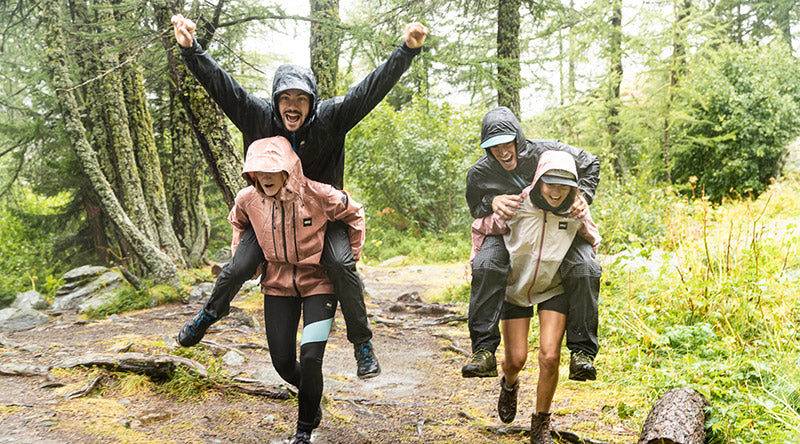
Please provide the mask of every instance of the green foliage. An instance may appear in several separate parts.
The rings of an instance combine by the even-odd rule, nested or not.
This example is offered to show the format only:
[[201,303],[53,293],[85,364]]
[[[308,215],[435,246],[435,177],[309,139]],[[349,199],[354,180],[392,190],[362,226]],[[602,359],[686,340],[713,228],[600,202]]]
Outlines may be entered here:
[[348,134],[348,160],[346,164],[347,186],[353,188],[357,199],[365,205],[369,223],[374,226],[405,229],[413,226],[425,231],[437,232],[460,228],[468,225],[469,217],[465,201],[465,171],[481,155],[477,145],[480,114],[476,111],[457,111],[447,105],[439,105],[419,99],[397,112],[385,104],[380,105]]
[[448,303],[459,303],[468,304],[469,302],[471,290],[471,282],[463,282],[459,284],[450,283],[437,295],[432,300],[433,302]]
[[61,283],[56,277],[65,271],[62,254],[56,254],[55,244],[64,229],[63,225],[55,225],[62,204],[71,198],[65,194],[52,198],[46,198],[33,193],[26,189],[11,194],[13,198],[0,203],[0,307],[9,305],[18,293],[33,289],[50,298]]
[[404,230],[378,227],[380,228],[368,228],[367,239],[363,251],[363,260],[370,264],[378,263],[399,256],[405,257],[404,262],[417,264],[440,263],[451,263],[460,261],[469,256],[471,248],[471,241],[468,234],[464,231],[455,232],[431,233],[415,229]]
[[90,319],[102,319],[116,313],[134,310],[144,309],[163,304],[180,300],[180,296],[177,289],[166,285],[158,285],[146,288],[141,290],[137,290],[131,286],[126,285],[116,292],[109,303],[96,307],[92,307],[85,312],[86,317]]
[[697,183],[714,202],[728,196],[757,195],[764,191],[770,179],[777,176],[784,145],[798,134],[800,125],[800,67],[783,45],[774,44],[761,47],[744,47],[723,45],[716,50],[702,53],[694,59],[680,93],[690,117],[680,125],[679,138],[674,151],[673,181],[684,184],[696,177]]

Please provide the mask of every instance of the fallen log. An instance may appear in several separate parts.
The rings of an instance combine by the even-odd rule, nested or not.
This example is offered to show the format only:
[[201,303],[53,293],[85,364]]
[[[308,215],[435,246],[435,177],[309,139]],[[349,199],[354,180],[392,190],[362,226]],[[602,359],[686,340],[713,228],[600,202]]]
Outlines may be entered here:
[[96,366],[116,371],[139,373],[158,379],[168,378],[176,368],[183,368],[204,378],[208,378],[208,371],[202,364],[187,358],[169,355],[147,355],[140,353],[125,353],[117,355],[89,355],[65,360],[54,366],[61,368],[71,368],[79,366]]
[[705,415],[704,408],[710,405],[704,396],[692,388],[684,387],[670,390],[663,395],[653,406],[644,423],[638,444],[703,444],[705,437]]

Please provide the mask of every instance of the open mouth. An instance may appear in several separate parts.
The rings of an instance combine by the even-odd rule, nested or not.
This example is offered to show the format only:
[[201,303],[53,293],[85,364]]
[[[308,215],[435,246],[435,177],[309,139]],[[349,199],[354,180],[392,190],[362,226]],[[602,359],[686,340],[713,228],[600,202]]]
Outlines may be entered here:
[[284,115],[284,119],[287,125],[295,125],[299,124],[301,116],[299,113],[289,112],[285,112]]

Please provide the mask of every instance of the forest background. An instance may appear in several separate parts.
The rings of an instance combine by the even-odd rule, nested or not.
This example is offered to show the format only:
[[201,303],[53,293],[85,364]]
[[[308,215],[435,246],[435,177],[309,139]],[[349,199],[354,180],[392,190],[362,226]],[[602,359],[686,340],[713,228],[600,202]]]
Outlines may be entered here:
[[[640,424],[651,402],[671,386],[692,385],[712,401],[708,425],[712,442],[796,442],[800,437],[800,347],[796,218],[800,212],[796,171],[787,167],[788,146],[800,133],[800,67],[797,56],[800,4],[787,0],[522,1],[514,0],[353,1],[341,12],[339,0],[312,0],[306,13],[289,12],[272,2],[153,0],[26,1],[2,0],[0,10],[0,309],[18,293],[33,288],[51,298],[65,270],[85,263],[123,265],[153,288],[171,288],[177,298],[229,239],[228,208],[240,187],[241,138],[180,62],[168,19],[177,11],[198,21],[198,41],[249,90],[267,98],[275,65],[298,60],[271,45],[306,50],[323,98],[343,93],[398,46],[404,23],[420,20],[431,29],[423,51],[385,101],[348,135],[345,185],[367,209],[368,235],[363,260],[374,264],[401,255],[406,263],[467,261],[470,218],[463,198],[465,171],[482,153],[478,146],[480,117],[499,103],[520,114],[528,138],[557,138],[602,157],[602,180],[592,211],[603,235],[602,373],[613,385],[639,389],[617,404],[618,417]],[[465,302],[467,284],[442,297]],[[297,43],[292,31],[306,29],[310,41]],[[635,262],[652,265],[643,272],[630,271]]]

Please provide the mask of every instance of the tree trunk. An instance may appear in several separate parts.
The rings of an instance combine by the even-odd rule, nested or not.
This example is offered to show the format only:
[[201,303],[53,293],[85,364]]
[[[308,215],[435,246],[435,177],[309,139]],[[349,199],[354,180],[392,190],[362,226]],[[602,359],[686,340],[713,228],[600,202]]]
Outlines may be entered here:
[[686,22],[690,12],[691,0],[678,0],[674,3],[675,13],[675,19],[673,35],[673,50],[669,75],[669,86],[664,123],[663,147],[665,172],[667,182],[671,182],[671,138],[670,138],[672,127],[671,113],[672,105],[675,99],[675,88],[684,71],[686,47],[686,34],[685,36]]
[[104,210],[115,226],[123,235],[156,282],[178,286],[177,268],[167,255],[160,251],[149,239],[129,218],[113,191],[101,169],[97,158],[97,154],[88,141],[74,93],[70,89],[72,82],[66,63],[69,59],[65,47],[61,25],[59,2],[52,0],[43,1],[42,12],[45,44],[47,56],[47,65],[52,74],[51,80],[61,110],[66,132],[73,146],[80,164]]
[[198,142],[208,166],[229,208],[233,206],[234,199],[238,191],[247,185],[241,175],[243,160],[239,150],[235,147],[227,126],[227,118],[185,66],[179,56],[170,21],[173,11],[182,10],[183,1],[163,0],[152,1],[159,28],[163,35],[162,42],[166,52],[169,75],[176,89],[178,98],[184,107],[188,120]]
[[123,68],[123,87],[130,132],[133,138],[139,175],[144,193],[144,198],[153,221],[161,249],[170,256],[179,267],[186,267],[186,258],[182,255],[181,248],[174,230],[167,204],[159,157],[153,132],[153,123],[147,106],[145,92],[141,73],[138,67],[128,64]]
[[171,144],[170,199],[174,227],[190,266],[197,267],[204,263],[210,234],[210,224],[206,210],[202,187],[204,182],[204,164],[193,133],[187,121],[184,108],[174,95],[178,94],[173,90],[170,105],[169,139]]
[[702,394],[688,387],[683,387],[668,391],[655,403],[644,423],[638,444],[703,444],[705,437],[705,415],[704,408],[710,405]]
[[341,48],[341,33],[338,27],[339,23],[339,0],[310,0],[311,18],[319,21],[311,23],[310,53],[311,67],[315,75],[320,99],[326,99],[337,95],[338,60]]
[[520,72],[520,46],[519,39],[521,18],[520,17],[520,0],[499,0],[498,11],[497,51],[498,61],[498,105],[508,107],[515,115],[520,116],[520,89],[521,85]]
[[609,52],[610,68],[608,77],[609,81],[608,105],[607,128],[610,150],[614,159],[614,166],[617,177],[621,177],[627,174],[627,169],[625,155],[618,140],[619,126],[619,118],[620,86],[623,75],[622,56],[622,0],[612,0],[612,7],[609,34]]
[[[576,89],[576,54],[577,52],[575,34],[573,26],[570,26],[569,31],[569,46],[568,63],[567,86],[568,95],[570,103],[572,103],[575,97]],[[569,7],[570,11],[574,11],[574,0],[570,0]]]

